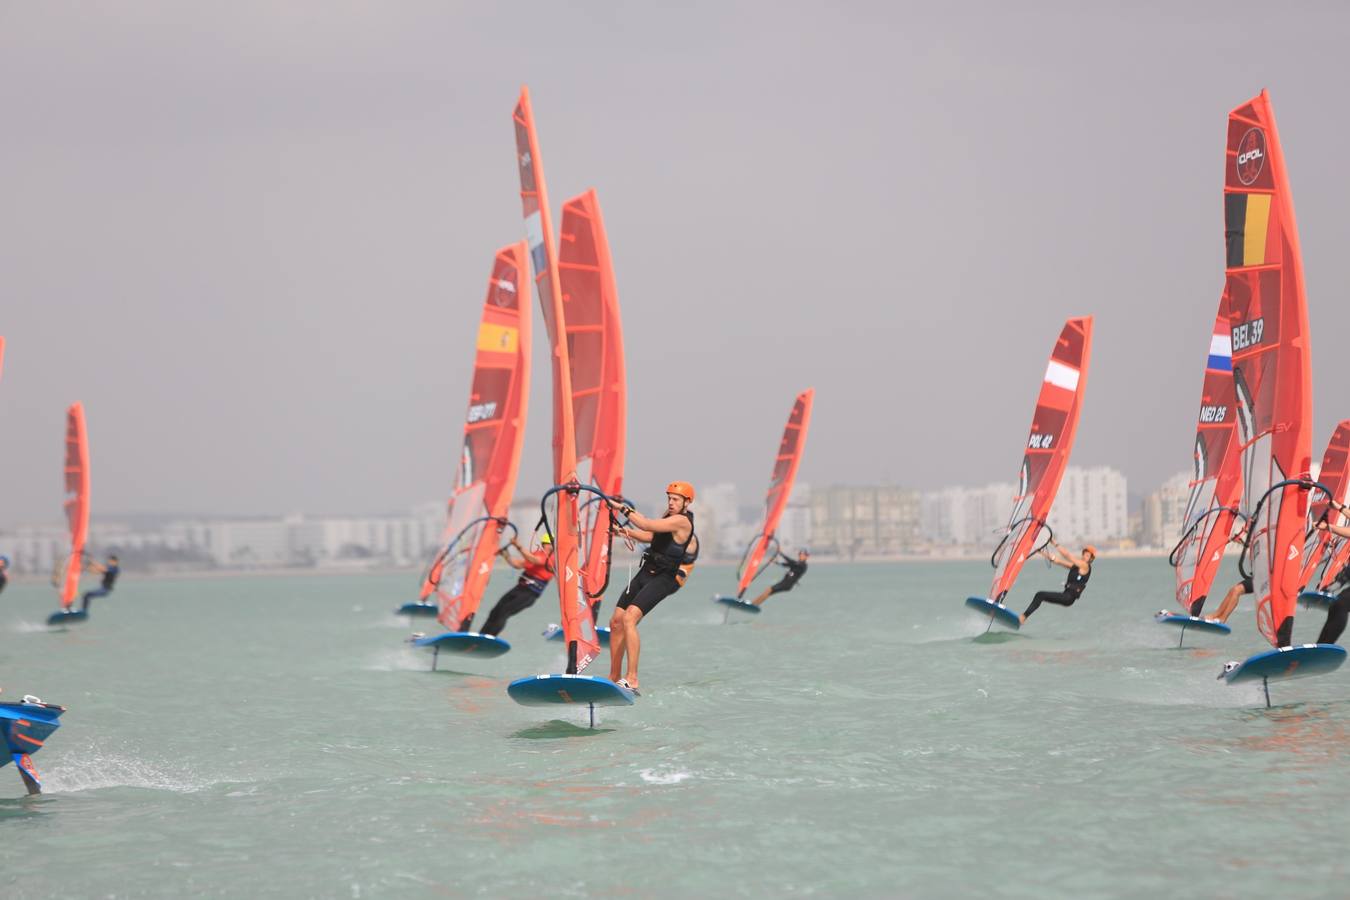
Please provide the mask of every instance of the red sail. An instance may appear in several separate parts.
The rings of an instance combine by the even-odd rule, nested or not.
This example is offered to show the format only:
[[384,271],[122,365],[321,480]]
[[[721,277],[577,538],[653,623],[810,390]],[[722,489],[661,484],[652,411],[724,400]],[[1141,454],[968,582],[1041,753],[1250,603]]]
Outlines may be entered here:
[[743,563],[738,586],[738,597],[743,596],[750,584],[759,573],[774,561],[774,554],[769,552],[776,543],[775,533],[790,497],[807,439],[815,389],[808,389],[797,396],[785,427],[776,458],[766,499],[764,521]]
[[[626,378],[618,297],[606,234],[596,193],[591,190],[564,203],[559,246],[559,280],[565,310],[578,469],[588,481],[609,496],[621,496],[625,454],[626,416]],[[608,510],[596,497],[584,503],[581,532],[584,538],[582,584],[589,596],[597,595],[608,580],[610,538]]]
[[514,492],[527,416],[531,337],[531,314],[526,245],[522,242],[500,249],[495,256],[477,336],[475,364],[455,490],[449,504],[448,523],[440,554],[422,588],[423,599],[436,589],[439,595],[439,621],[447,628],[458,631],[461,621],[476,614],[499,548],[500,527],[486,518],[506,519]]
[[1227,293],[1221,299],[1209,347],[1195,441],[1193,478],[1190,483],[1191,491],[1183,521],[1185,526],[1182,539],[1172,556],[1177,578],[1176,598],[1184,611],[1207,596],[1219,568],[1232,531],[1242,493],[1241,455],[1236,432],[1237,411],[1232,366],[1231,331]]
[[[1323,573],[1323,581],[1329,583],[1344,565],[1345,556],[1350,555],[1350,544],[1329,531],[1316,530],[1315,525],[1324,518],[1331,524],[1342,525],[1345,521],[1345,515],[1330,511],[1327,497],[1318,493],[1314,495],[1309,514],[1313,528],[1309,529],[1305,546],[1301,584],[1308,585],[1319,565],[1326,563]],[[1339,423],[1326,447],[1317,481],[1329,490],[1331,498],[1344,505],[1350,495],[1350,479],[1346,470],[1350,465],[1350,419]]]
[[1070,456],[1081,409],[1090,357],[1092,321],[1091,316],[1071,319],[1066,322],[1052,351],[1037,402],[1006,536],[995,558],[996,571],[990,597],[1000,602],[1014,584],[1027,557],[1034,552],[1039,534],[1046,521]]
[[90,511],[90,476],[88,444],[83,406],[77,402],[68,408],[65,442],[64,483],[64,506],[69,529],[71,545],[61,588],[60,601],[63,608],[70,609],[77,594],[84,561],[84,550],[88,534]]
[[[513,115],[523,211],[528,244],[552,356],[553,412],[553,476],[556,485],[577,481],[576,431],[572,401],[571,366],[564,308],[541,156],[527,88],[523,88]],[[579,673],[598,656],[599,645],[580,577],[580,528],[578,494],[562,490],[555,495],[557,502],[554,537],[556,576],[560,602],[560,612],[569,659],[568,669]]]
[[1296,227],[1282,152],[1268,96],[1265,91],[1229,114],[1224,195],[1226,246],[1226,281],[1232,320],[1233,357],[1244,471],[1244,511],[1252,515],[1246,560],[1254,582],[1259,630],[1277,647],[1289,644],[1296,600],[1301,587],[1302,559],[1310,491],[1301,487],[1273,488],[1282,481],[1311,477],[1311,388],[1309,329]]
[[3,363],[5,344],[5,340],[3,336],[0,336],[0,373],[3,369]]

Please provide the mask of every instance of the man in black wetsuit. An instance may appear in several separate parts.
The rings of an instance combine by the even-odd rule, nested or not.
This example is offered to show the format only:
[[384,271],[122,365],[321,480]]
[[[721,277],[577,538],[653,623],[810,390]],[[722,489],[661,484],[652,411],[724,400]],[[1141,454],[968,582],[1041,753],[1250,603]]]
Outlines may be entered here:
[[779,553],[781,560],[778,564],[785,566],[788,570],[787,574],[778,582],[765,589],[752,603],[756,606],[760,606],[773,594],[791,591],[804,574],[808,567],[807,560],[809,553],[804,549],[799,552],[797,559],[793,560],[785,554]]
[[1096,555],[1096,548],[1090,545],[1084,547],[1081,556],[1070,555],[1060,544],[1052,542],[1054,552],[1041,552],[1051,563],[1070,569],[1064,588],[1061,592],[1040,591],[1035,594],[1030,605],[1020,617],[1022,625],[1044,602],[1071,607],[1082,594],[1091,574],[1091,567]]
[[620,596],[610,622],[611,680],[636,692],[639,688],[638,671],[640,648],[639,623],[655,606],[682,586],[698,556],[698,540],[694,530],[694,517],[689,508],[694,499],[694,489],[690,483],[677,481],[667,485],[667,514],[661,518],[649,518],[616,501],[610,500],[610,508],[621,509],[628,517],[631,525],[617,529],[624,536],[649,544],[638,571]]
[[[1317,639],[1318,644],[1336,644],[1345,629],[1350,613],[1350,564],[1348,564],[1334,577],[1333,584],[1338,591],[1336,600],[1332,602],[1328,608],[1327,619]],[[1324,519],[1315,526],[1320,530],[1327,530],[1340,537],[1350,539],[1350,528],[1338,525],[1331,525]],[[1346,512],[1348,508],[1332,501],[1331,506],[1338,512]]]
[[3,591],[8,581],[8,572],[9,558],[6,556],[0,556],[0,591]]
[[88,565],[88,571],[103,575],[100,587],[85,593],[82,599],[82,611],[87,612],[91,599],[98,597],[104,597],[112,593],[116,581],[120,572],[118,555],[110,554],[107,558],[106,563],[102,565],[92,562]]
[[[509,618],[533,605],[554,576],[553,557],[554,550],[549,534],[545,532],[540,539],[541,552],[533,553],[525,549],[517,539],[512,539],[511,544],[520,554],[520,559],[513,558],[507,548],[502,549],[502,557],[511,567],[523,571],[517,583],[497,601],[481,629],[481,634],[498,636]],[[461,631],[469,631],[472,617],[467,617],[461,624]]]

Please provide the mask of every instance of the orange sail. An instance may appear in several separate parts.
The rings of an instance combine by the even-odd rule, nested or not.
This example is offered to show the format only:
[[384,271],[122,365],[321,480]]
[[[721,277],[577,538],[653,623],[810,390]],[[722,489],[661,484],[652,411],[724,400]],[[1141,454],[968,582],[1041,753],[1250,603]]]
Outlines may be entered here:
[[1252,514],[1242,569],[1253,578],[1259,630],[1277,647],[1290,644],[1295,605],[1301,586],[1303,552],[1310,495],[1311,443],[1311,405],[1310,336],[1296,227],[1283,156],[1268,95],[1265,91],[1229,114],[1225,171],[1224,203],[1227,258],[1226,283],[1231,306],[1233,358],[1244,472],[1244,510]]
[[5,344],[5,340],[3,336],[0,336],[0,372],[4,371],[3,370],[3,364]]
[[527,413],[531,340],[531,314],[525,243],[521,242],[499,250],[495,257],[477,335],[475,365],[455,489],[450,501],[446,532],[438,555],[423,583],[422,599],[437,591],[440,623],[454,632],[477,611],[499,549],[499,536],[506,519],[516,483]]
[[1231,332],[1227,293],[1221,299],[1209,346],[1195,441],[1193,478],[1190,483],[1191,491],[1183,521],[1185,529],[1169,560],[1175,568],[1177,581],[1176,598],[1189,615],[1198,616],[1222,561],[1238,511],[1242,490],[1241,458],[1236,430],[1237,415],[1232,364]]
[[[565,311],[577,463],[583,482],[595,485],[607,496],[621,496],[625,451],[626,419],[626,380],[619,303],[608,244],[597,196],[592,189],[564,204],[559,245],[559,280]],[[609,510],[598,498],[589,499],[582,505],[582,587],[589,597],[599,597],[608,582],[612,537]]]
[[1347,469],[1350,465],[1350,419],[1339,423],[1332,436],[1324,453],[1317,481],[1326,489],[1328,495],[1315,494],[1309,512],[1313,527],[1308,530],[1305,544],[1301,584],[1308,587],[1319,565],[1325,564],[1322,580],[1329,585],[1344,564],[1345,551],[1350,549],[1345,540],[1336,536],[1329,530],[1320,530],[1315,527],[1323,519],[1334,525],[1344,525],[1346,516],[1330,509],[1328,499],[1344,505],[1350,492],[1350,480]]
[[743,597],[751,582],[774,561],[777,554],[776,531],[791,494],[807,439],[815,389],[808,389],[796,397],[781,439],[766,497],[764,520],[758,534],[754,537],[740,566],[737,598]]
[[1067,320],[1052,351],[1038,398],[1006,536],[992,558],[996,571],[990,598],[1000,603],[1015,582],[1026,559],[1038,550],[1037,540],[1049,514],[1072,449],[1082,404],[1089,364],[1093,321],[1091,316]]
[[83,567],[84,550],[87,539],[90,513],[90,477],[88,443],[83,405],[77,402],[68,408],[65,444],[64,483],[65,498],[64,506],[69,528],[71,546],[61,587],[60,602],[65,610],[71,607],[78,592],[79,582]]
[[[527,88],[523,88],[513,114],[525,231],[551,352],[553,395],[553,477],[556,486],[577,482],[576,432],[572,398],[571,367],[566,320],[541,157]],[[565,490],[552,494],[556,499],[555,564],[562,626],[568,655],[567,673],[579,673],[598,656],[599,645],[580,575],[580,529],[578,492]]]

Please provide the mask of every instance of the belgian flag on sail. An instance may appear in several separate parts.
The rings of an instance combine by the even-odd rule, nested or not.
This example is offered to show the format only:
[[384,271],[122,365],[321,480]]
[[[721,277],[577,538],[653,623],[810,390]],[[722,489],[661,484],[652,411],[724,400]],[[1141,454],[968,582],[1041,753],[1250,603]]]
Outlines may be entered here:
[[1273,230],[1269,228],[1272,195],[1268,193],[1225,192],[1225,222],[1227,257],[1226,264],[1229,269],[1264,265],[1276,261],[1267,249],[1267,241],[1272,235]]

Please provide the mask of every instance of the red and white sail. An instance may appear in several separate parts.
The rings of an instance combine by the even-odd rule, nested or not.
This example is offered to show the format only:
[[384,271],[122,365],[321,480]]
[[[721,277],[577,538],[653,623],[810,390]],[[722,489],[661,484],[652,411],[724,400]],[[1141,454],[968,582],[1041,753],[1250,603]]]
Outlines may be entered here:
[[1234,369],[1244,470],[1244,511],[1252,513],[1245,563],[1254,580],[1258,628],[1276,647],[1290,643],[1296,600],[1301,588],[1303,549],[1311,490],[1300,486],[1274,487],[1284,481],[1311,478],[1311,392],[1310,337],[1297,232],[1283,156],[1269,97],[1265,91],[1229,114],[1225,168],[1226,289],[1230,302]]
[[990,598],[1000,602],[1015,582],[1027,558],[1037,548],[1037,540],[1049,514],[1070,456],[1081,410],[1089,366],[1093,320],[1090,316],[1067,320],[1051,353],[1038,398],[1020,472],[1018,489],[1008,527],[1008,533],[994,561],[996,570]]
[[[578,472],[583,482],[592,484],[609,496],[621,496],[625,455],[626,425],[626,378],[619,304],[610,252],[596,191],[591,190],[564,203],[559,240],[558,273],[564,309]],[[582,498],[581,531],[582,587],[589,597],[598,595],[608,581],[611,519],[607,506],[594,496]]]
[[78,593],[79,583],[84,563],[84,552],[88,534],[90,511],[90,479],[89,452],[84,412],[81,402],[68,407],[65,441],[65,455],[63,471],[64,495],[64,506],[70,537],[70,549],[61,584],[60,603],[63,608],[70,609]]
[[[553,396],[553,478],[556,486],[577,481],[576,431],[567,326],[541,156],[527,87],[522,89],[513,117],[525,231],[551,352]],[[576,493],[561,490],[555,495],[557,502],[554,535],[556,578],[569,671],[581,672],[599,654],[599,644],[581,580],[579,501]]]
[[1221,299],[1208,352],[1194,447],[1194,467],[1182,538],[1171,558],[1177,577],[1176,598],[1184,610],[1198,616],[1201,607],[1191,608],[1197,601],[1202,604],[1209,592],[1230,539],[1242,493],[1241,455],[1236,429],[1237,413],[1233,371],[1230,317],[1226,292]]
[[754,539],[742,564],[738,586],[738,597],[743,596],[752,581],[769,565],[773,563],[776,552],[769,552],[777,545],[776,530],[789,500],[808,436],[815,389],[807,389],[796,397],[780,442],[766,496],[764,517],[760,530]]
[[450,500],[446,531],[437,557],[423,583],[421,598],[437,592],[440,624],[454,631],[477,611],[497,555],[501,527],[496,520],[505,521],[514,494],[527,416],[531,344],[531,312],[526,245],[522,241],[496,252],[477,333],[475,363],[454,492]]

